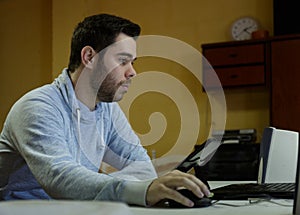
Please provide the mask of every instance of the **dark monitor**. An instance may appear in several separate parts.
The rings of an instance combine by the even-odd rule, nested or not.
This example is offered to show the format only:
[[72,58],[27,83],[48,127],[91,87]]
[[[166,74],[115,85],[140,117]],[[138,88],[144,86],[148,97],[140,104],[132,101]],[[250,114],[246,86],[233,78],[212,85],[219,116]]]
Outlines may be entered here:
[[300,32],[300,26],[298,23],[300,16],[298,4],[299,4],[298,1],[293,1],[289,0],[285,1],[281,0],[273,0],[273,6],[274,30],[274,34],[275,36],[292,34],[299,34]]

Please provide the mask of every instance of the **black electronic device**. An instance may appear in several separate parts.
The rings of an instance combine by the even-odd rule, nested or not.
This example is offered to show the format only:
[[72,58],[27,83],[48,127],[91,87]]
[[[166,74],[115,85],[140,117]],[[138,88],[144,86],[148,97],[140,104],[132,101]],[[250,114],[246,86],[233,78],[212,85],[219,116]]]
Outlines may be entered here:
[[[189,199],[194,202],[194,208],[207,207],[211,205],[212,205],[212,200],[210,198],[206,197],[200,198],[196,196],[193,192],[187,189],[181,189],[177,191]],[[173,200],[168,200],[168,203],[169,207],[174,208],[187,208],[187,206],[185,206]]]
[[268,199],[272,198],[289,199],[294,199],[295,187],[295,183],[265,183],[261,184],[255,183],[239,183],[237,184],[230,184],[225,186],[212,189],[214,195],[211,199],[218,200],[247,200],[253,198],[261,198]]
[[[209,138],[203,143],[194,148],[194,150],[191,154],[187,156],[187,158],[182,161],[175,169],[179,170],[183,172],[189,172],[192,168],[196,169],[196,168],[205,166],[210,160],[212,158],[219,147],[221,143],[221,140],[217,138]],[[207,179],[199,175],[195,176],[200,179],[208,188],[210,188]]]
[[179,170],[183,172],[187,172],[191,170],[194,167],[198,165],[200,158],[201,153],[206,143],[206,141],[200,145],[199,146],[199,147],[194,149],[194,151],[185,158],[175,169]]
[[222,143],[239,143],[243,144],[250,143],[255,143],[255,142],[257,138],[257,134],[256,129],[234,129],[232,130],[219,131],[217,130],[212,132],[212,137],[216,138],[220,138],[222,139]]
[[219,139],[215,138],[210,138],[200,145],[196,145],[199,147],[195,147],[194,151],[185,158],[175,169],[179,170],[183,172],[187,172],[191,170],[193,168],[197,166],[202,166],[206,164],[212,157],[218,148],[220,144],[221,143]]
[[[194,168],[196,176],[202,180],[213,181],[256,181],[258,177],[259,161],[260,148],[260,144],[239,144],[232,143],[228,144],[221,144],[216,152],[209,162],[204,166],[195,166]],[[198,148],[198,145],[194,147]]]

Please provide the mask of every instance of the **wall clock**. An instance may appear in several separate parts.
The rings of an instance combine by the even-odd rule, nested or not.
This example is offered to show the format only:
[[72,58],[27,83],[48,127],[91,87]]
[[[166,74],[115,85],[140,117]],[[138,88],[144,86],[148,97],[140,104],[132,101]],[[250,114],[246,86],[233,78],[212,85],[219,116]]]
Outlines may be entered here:
[[252,32],[257,31],[259,27],[259,25],[257,21],[254,18],[250,17],[244,17],[237,19],[231,26],[231,35],[234,40],[244,40],[251,39],[251,36]]

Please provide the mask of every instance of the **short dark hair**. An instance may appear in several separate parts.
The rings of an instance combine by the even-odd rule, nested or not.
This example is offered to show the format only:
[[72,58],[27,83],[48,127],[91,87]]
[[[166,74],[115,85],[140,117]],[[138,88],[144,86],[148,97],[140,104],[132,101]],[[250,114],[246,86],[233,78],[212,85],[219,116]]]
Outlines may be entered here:
[[83,47],[87,46],[91,46],[94,50],[98,52],[102,50],[115,42],[117,36],[121,33],[123,33],[129,36],[134,37],[139,36],[141,30],[139,25],[132,22],[127,19],[122,18],[114,15],[106,14],[100,14],[87,17],[81,22],[77,25],[73,33],[71,44],[71,51],[69,60],[68,71],[73,72],[78,68],[81,63],[81,51]]

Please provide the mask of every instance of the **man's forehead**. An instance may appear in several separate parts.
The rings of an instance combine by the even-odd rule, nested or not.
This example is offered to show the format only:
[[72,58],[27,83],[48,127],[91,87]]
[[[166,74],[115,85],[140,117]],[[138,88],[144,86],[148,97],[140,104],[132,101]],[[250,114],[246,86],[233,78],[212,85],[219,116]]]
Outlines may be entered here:
[[134,38],[127,36],[123,37],[117,37],[117,41],[110,46],[108,48],[109,52],[113,53],[114,54],[121,55],[129,57],[134,57],[135,59],[136,51],[136,42],[134,39]]
[[135,41],[134,38],[123,33],[120,33],[116,38],[116,42],[120,41],[124,41],[128,40],[129,41],[133,41],[131,40]]

